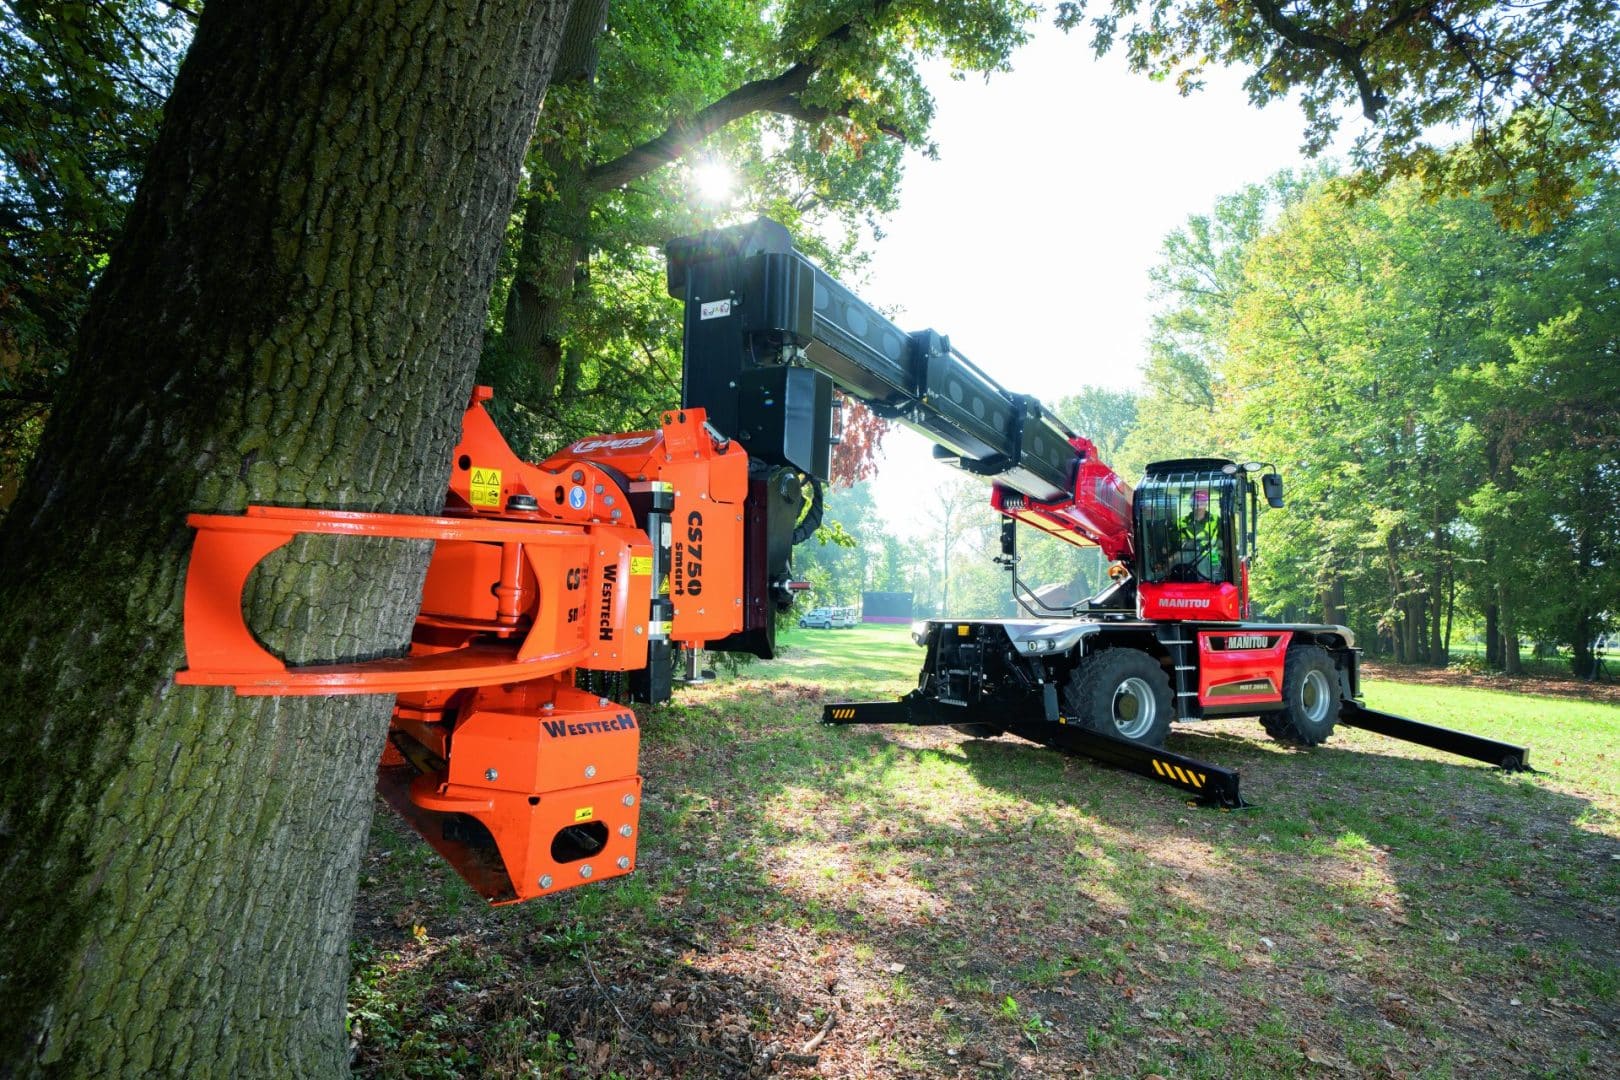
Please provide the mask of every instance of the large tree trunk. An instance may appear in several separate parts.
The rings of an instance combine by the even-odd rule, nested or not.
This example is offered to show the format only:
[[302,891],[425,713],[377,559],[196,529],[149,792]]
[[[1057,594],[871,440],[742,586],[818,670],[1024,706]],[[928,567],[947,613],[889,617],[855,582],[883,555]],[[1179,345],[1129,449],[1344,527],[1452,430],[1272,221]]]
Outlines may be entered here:
[[1591,679],[1595,676],[1596,659],[1593,647],[1595,636],[1595,620],[1583,612],[1578,614],[1573,621],[1572,636],[1572,672],[1579,679]]
[[1455,565],[1448,570],[1444,622],[1444,631],[1440,646],[1440,661],[1443,666],[1449,665],[1449,655],[1456,607],[1457,581]]
[[1385,564],[1388,592],[1387,610],[1390,629],[1392,659],[1397,663],[1408,663],[1409,659],[1406,650],[1404,585],[1401,570],[1400,546],[1392,530],[1386,538]]
[[1343,575],[1335,573],[1331,575],[1327,584],[1321,593],[1322,621],[1330,625],[1340,625],[1347,624],[1347,614],[1345,610],[1345,580]]
[[[309,1076],[341,1073],[347,935],[388,698],[236,698],[227,690],[177,689],[188,510],[235,511],[256,502],[424,513],[439,508],[461,407],[469,391],[497,252],[562,20],[561,0],[425,0],[253,3],[209,0],[121,241],[83,323],[76,359],[29,477],[0,535],[0,694],[6,702],[0,769],[0,981],[5,1009],[0,1070],[19,1074]],[[294,660],[377,656],[405,642],[426,557],[421,547],[326,548],[311,541],[260,576],[248,610],[262,638]]]
[[[1423,653],[1424,598],[1421,593],[1409,591],[1403,602],[1404,613],[1402,622],[1404,642],[1405,662],[1415,664],[1424,662],[1426,658]],[[1405,588],[1411,590],[1416,587],[1410,582],[1403,582]]]

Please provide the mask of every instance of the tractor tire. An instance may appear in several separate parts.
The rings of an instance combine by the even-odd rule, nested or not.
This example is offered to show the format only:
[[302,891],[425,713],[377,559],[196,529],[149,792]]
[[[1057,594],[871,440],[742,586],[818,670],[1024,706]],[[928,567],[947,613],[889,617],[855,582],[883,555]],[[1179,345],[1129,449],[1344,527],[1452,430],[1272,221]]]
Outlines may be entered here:
[[986,723],[963,723],[949,725],[956,731],[971,738],[980,739],[996,738],[1005,733],[1005,729]]
[[1267,733],[1275,740],[1302,746],[1314,746],[1325,742],[1332,734],[1340,713],[1339,676],[1332,657],[1320,647],[1308,646],[1290,650],[1285,661],[1282,691],[1284,706],[1283,711],[1261,715],[1260,719]]
[[1174,715],[1169,679],[1158,661],[1148,654],[1130,649],[1117,648],[1107,650],[1088,658],[1072,671],[1064,691],[1065,703],[1069,711],[1090,729],[1119,739],[1153,748],[1162,747]]

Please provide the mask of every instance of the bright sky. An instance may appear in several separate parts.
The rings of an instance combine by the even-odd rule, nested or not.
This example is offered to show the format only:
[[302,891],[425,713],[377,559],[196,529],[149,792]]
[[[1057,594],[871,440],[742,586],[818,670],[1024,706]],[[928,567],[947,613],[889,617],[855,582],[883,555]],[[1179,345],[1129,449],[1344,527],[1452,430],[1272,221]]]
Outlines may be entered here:
[[[870,277],[856,289],[870,303],[890,311],[905,330],[933,327],[1006,388],[1052,402],[1087,385],[1138,387],[1152,302],[1148,277],[1165,234],[1244,185],[1305,162],[1298,150],[1305,122],[1296,106],[1275,105],[1259,111],[1248,104],[1238,73],[1213,71],[1206,89],[1186,99],[1171,86],[1128,73],[1118,52],[1096,61],[1083,39],[1043,27],[1036,40],[1015,56],[1012,74],[953,83],[941,67],[929,81],[937,101],[937,162],[916,156],[909,162],[898,210],[876,247]],[[930,492],[955,471],[932,461],[927,441],[904,430],[891,434],[875,485],[879,503],[898,534],[917,535]]]

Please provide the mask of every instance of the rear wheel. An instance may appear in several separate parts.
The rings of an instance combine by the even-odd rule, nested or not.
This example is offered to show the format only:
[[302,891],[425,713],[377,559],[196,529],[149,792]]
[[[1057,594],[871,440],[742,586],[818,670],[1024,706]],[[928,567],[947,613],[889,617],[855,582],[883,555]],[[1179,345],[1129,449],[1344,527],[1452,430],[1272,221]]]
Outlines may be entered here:
[[1320,745],[1330,737],[1339,716],[1341,702],[1337,669],[1331,656],[1320,647],[1310,646],[1289,651],[1285,663],[1282,692],[1284,711],[1262,715],[1261,720],[1266,731],[1276,740],[1306,746]]
[[1072,672],[1065,690],[1065,702],[1070,711],[1090,729],[1127,741],[1155,748],[1163,745],[1173,718],[1172,700],[1168,678],[1157,660],[1145,653],[1124,649],[1110,649],[1086,659]]

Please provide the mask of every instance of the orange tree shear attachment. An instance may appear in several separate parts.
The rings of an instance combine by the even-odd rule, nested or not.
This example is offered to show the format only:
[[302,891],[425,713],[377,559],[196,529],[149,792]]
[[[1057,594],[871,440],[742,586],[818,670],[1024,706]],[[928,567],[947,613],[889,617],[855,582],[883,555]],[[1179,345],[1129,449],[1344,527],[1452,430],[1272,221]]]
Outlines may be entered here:
[[519,684],[462,691],[446,700],[429,695],[402,695],[396,711],[390,746],[379,769],[379,788],[387,800],[481,895],[495,903],[512,902],[627,873],[634,869],[641,783],[636,771],[640,729],[631,710],[579,690],[559,676]]
[[[663,429],[636,438],[648,447],[644,467],[628,471],[576,451],[535,467],[516,459],[487,418],[482,390],[473,397],[455,453],[446,515],[411,516],[253,506],[243,516],[192,515],[197,534],[185,588],[185,635],[189,666],[175,676],[182,685],[231,685],[241,695],[397,694],[388,748],[379,767],[379,787],[395,808],[486,898],[502,904],[628,873],[634,866],[641,780],[637,772],[639,728],[630,709],[574,688],[575,668],[635,672],[647,667],[650,640],[666,647],[668,601],[655,594],[654,581],[668,574],[668,539],[655,548],[631,490],[671,486],[656,475],[670,461],[665,446],[702,427],[702,412],[667,418]],[[256,640],[243,615],[243,588],[262,560],[300,534],[377,537],[435,542],[409,654],[403,658],[290,667]],[[738,450],[709,447],[717,475],[690,475],[699,502],[746,475],[746,459]]]
[[[233,685],[239,694],[399,693],[391,725],[391,744],[379,768],[379,787],[390,803],[482,895],[494,903],[510,902],[628,873],[634,864],[641,780],[636,771],[639,730],[629,710],[573,689],[574,667],[633,668],[645,663],[647,633],[606,633],[603,627],[643,629],[652,596],[645,535],[633,530],[479,518],[421,517],[253,507],[243,517],[193,515],[197,530],[185,601],[188,666],[175,679],[186,685]],[[435,540],[410,654],[404,658],[290,668],[256,641],[242,614],[244,583],[262,559],[300,533]]]

